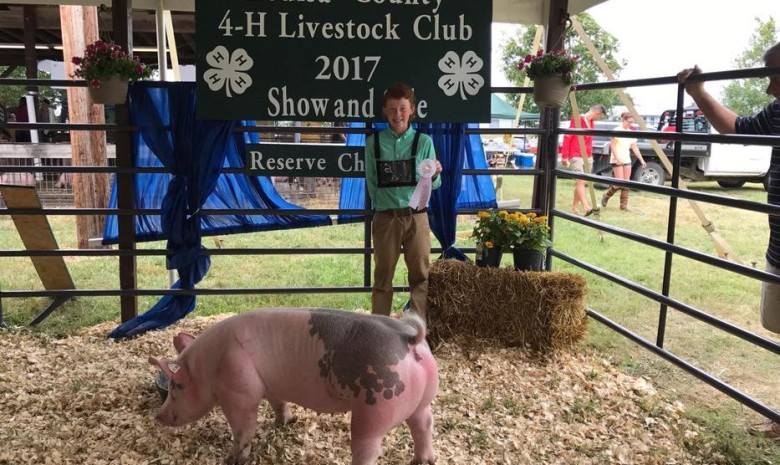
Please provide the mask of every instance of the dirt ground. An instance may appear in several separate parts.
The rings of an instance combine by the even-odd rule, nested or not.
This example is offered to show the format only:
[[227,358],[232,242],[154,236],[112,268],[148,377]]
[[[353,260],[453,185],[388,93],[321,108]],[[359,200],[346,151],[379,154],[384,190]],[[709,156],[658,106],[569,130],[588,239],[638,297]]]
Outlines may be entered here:
[[[442,381],[434,405],[437,464],[717,464],[724,460],[701,442],[698,427],[684,418],[684,405],[663,399],[648,380],[621,374],[606,361],[569,353],[543,358],[526,350],[486,347],[482,343],[445,341],[435,351]],[[172,336],[182,330],[197,334],[220,317],[186,319],[174,327],[118,343],[105,338],[114,325],[99,325],[62,340],[18,330],[0,331],[0,464],[177,464],[222,464],[229,453],[230,434],[222,413],[217,410],[194,424],[176,430],[159,426],[152,419],[161,402],[153,384],[155,370],[146,362],[149,355],[173,357]],[[319,415],[296,406],[293,410],[300,420],[284,428],[274,428],[270,408],[263,405],[251,458],[255,464],[350,464],[348,414]],[[407,464],[412,458],[412,442],[406,425],[401,425],[386,436],[380,464]]]

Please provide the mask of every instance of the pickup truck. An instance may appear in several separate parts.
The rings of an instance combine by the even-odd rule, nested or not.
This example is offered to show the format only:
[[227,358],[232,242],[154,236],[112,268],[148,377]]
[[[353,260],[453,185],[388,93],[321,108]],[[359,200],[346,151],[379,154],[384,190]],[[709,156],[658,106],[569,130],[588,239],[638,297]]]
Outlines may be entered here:
[[[749,182],[763,183],[765,190],[768,184],[768,173],[771,155],[771,146],[761,146],[691,142],[682,142],[681,177],[688,181],[716,181],[721,187],[738,188]],[[632,180],[649,184],[662,185],[669,176],[648,140],[640,139],[637,144],[648,166],[642,168],[635,159],[632,171]],[[609,163],[610,141],[608,137],[594,136],[593,143],[593,172],[598,175],[611,176],[611,167]],[[694,107],[686,107],[683,118],[684,132],[715,133],[704,116]],[[658,131],[674,131],[675,110],[668,110],[662,114],[657,127]],[[657,141],[671,162],[674,157],[674,143],[662,140]],[[613,130],[620,123],[599,121],[595,123],[595,129]]]

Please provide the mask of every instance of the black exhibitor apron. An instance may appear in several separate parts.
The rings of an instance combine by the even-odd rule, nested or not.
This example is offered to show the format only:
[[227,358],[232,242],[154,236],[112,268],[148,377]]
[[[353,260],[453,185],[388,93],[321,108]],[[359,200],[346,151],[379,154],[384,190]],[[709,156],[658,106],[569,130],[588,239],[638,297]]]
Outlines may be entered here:
[[416,159],[418,142],[420,133],[415,132],[411,150],[411,158],[400,160],[382,161],[379,137],[379,132],[374,133],[377,180],[377,186],[380,188],[410,186],[414,186],[417,184],[415,175],[416,171]]

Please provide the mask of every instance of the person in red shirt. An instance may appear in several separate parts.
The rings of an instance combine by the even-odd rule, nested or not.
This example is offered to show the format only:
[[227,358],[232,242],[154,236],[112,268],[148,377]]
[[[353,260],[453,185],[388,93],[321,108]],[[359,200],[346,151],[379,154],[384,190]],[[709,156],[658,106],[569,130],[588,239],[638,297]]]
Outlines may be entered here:
[[[580,173],[584,173],[584,161],[582,157],[582,152],[577,135],[565,134],[561,150],[561,155],[563,166],[569,166],[572,171]],[[579,213],[578,207],[580,203],[583,208],[583,214],[588,217],[593,211],[590,206],[586,197],[584,180],[576,179],[572,204],[572,210],[575,214]],[[591,106],[588,112],[580,116],[579,121],[579,129],[594,129],[594,122],[604,117],[606,113],[605,107],[599,103]],[[592,167],[592,141],[593,137],[590,135],[583,135],[585,152]],[[574,118],[570,121],[570,128],[576,128],[578,127]]]

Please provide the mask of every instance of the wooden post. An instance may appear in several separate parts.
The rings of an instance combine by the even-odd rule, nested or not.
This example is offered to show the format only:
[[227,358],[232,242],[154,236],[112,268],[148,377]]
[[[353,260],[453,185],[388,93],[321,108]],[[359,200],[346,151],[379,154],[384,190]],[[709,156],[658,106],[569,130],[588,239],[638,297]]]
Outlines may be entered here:
[[[132,0],[112,0],[112,17],[114,41],[132,55]],[[118,248],[122,251],[134,251],[136,247],[135,232],[135,215],[118,215]],[[117,173],[117,208],[122,209],[134,209],[134,173]],[[133,168],[132,145],[132,139],[130,131],[116,131],[116,163],[119,168]],[[135,255],[119,257],[120,290],[133,290],[137,288],[136,259]],[[121,313],[121,321],[125,322],[138,315],[138,307],[137,296],[128,296],[120,297]],[[130,125],[129,110],[126,104],[116,105],[116,124],[120,126],[126,126]]]
[[[69,6],[60,6],[60,13],[66,74],[70,76],[75,72],[75,67],[72,63],[73,56],[83,56],[87,44],[98,39],[98,15],[96,7]],[[72,165],[77,166],[107,166],[106,145],[106,137],[104,131],[71,131]],[[108,175],[104,173],[85,174],[73,173],[74,204],[76,208],[106,208],[108,200]],[[93,105],[85,88],[68,87],[67,92],[69,116],[70,123],[105,123],[104,109],[102,105]],[[78,215],[76,221],[78,248],[89,248],[89,238],[102,236],[105,219],[105,215]]]
[[[25,59],[26,78],[31,79],[37,78],[37,58],[35,34],[37,27],[37,7],[34,5],[25,5],[23,8],[24,24],[24,35]],[[27,87],[27,91],[33,91],[37,93],[38,87],[33,85]],[[37,98],[34,106],[37,108]]]

